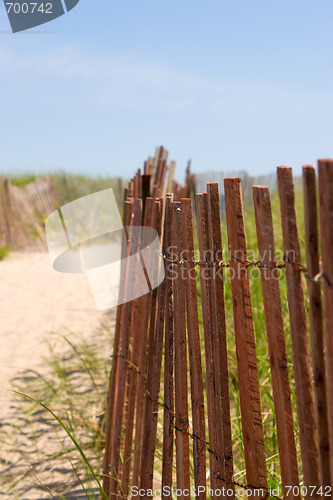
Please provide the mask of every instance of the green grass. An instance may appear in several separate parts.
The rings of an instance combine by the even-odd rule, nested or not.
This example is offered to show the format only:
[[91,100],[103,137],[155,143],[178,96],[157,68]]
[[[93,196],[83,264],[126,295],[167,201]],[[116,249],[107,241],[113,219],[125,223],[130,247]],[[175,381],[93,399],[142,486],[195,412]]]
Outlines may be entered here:
[[10,250],[9,246],[1,246],[0,249],[0,261],[2,260],[9,254]]
[[101,177],[102,176],[96,177],[80,175],[74,175],[58,173],[53,174],[53,175],[60,206],[73,200],[80,197],[112,187],[118,206],[122,208],[123,192],[123,186],[125,182],[121,178]]
[[42,177],[34,174],[20,174],[22,175],[13,176],[9,176],[10,181],[12,185],[19,187],[24,187],[28,184],[35,181],[37,178]]
[[[260,387],[267,469],[269,486],[282,488],[278,454],[278,446],[272,387],[264,311],[260,276],[256,268],[250,268],[250,288],[256,346],[259,383]],[[226,280],[225,289],[225,299],[230,379],[235,382],[230,384],[231,398],[233,417],[232,421],[236,479],[246,483],[244,456],[240,421],[239,396],[237,382],[237,366],[235,352],[235,348],[231,289],[230,280]],[[284,269],[282,269],[279,283],[288,362],[297,451],[300,464],[300,449],[298,435],[298,425],[297,421],[295,387],[292,368],[292,355],[287,298],[287,289]],[[247,207],[245,214],[245,220],[247,243],[247,248],[252,251],[251,260],[258,261],[256,232],[254,210],[252,204]],[[282,231],[280,219],[280,210],[278,193],[274,192],[271,199],[272,207],[276,252],[283,256],[283,248]],[[303,200],[302,191],[297,187],[296,192],[296,207],[301,249],[301,261],[305,264],[304,228],[302,224],[303,218]],[[223,241],[227,242],[226,228],[224,223],[223,228]]]
[[[16,385],[16,390],[28,396],[29,404],[21,401],[23,410],[34,423],[36,453],[40,453],[38,446],[38,416],[42,406],[43,416],[51,413],[54,421],[70,438],[69,442],[52,455],[70,464],[83,489],[86,489],[88,498],[95,498],[96,478],[100,479],[104,440],[104,422],[106,398],[110,364],[111,342],[104,350],[96,352],[96,346],[89,344],[77,344],[63,337],[62,342],[67,344],[69,355],[63,360],[51,348],[49,357],[50,373],[46,378],[34,373],[27,385]],[[276,426],[265,324],[260,277],[256,275],[257,279],[251,279],[250,284],[262,409],[268,480],[270,487],[281,486]],[[240,414],[237,367],[235,347],[231,285],[228,276],[228,270],[225,270],[225,304],[228,350],[231,409],[235,478],[240,483],[246,483],[245,466]],[[300,454],[299,446],[294,383],[292,372],[292,357],[285,274],[283,269],[279,280],[288,359],[297,450]],[[247,242],[248,249],[256,253],[257,245],[254,214],[251,204],[247,209],[245,215]],[[276,191],[272,197],[272,207],[276,247],[283,254],[279,201]],[[161,472],[161,456],[163,429],[162,410],[159,414],[155,463],[155,478],[159,483]],[[296,189],[296,200],[302,260],[305,264],[304,229],[300,223],[303,219],[303,205],[301,189]],[[204,345],[200,282],[198,278],[199,316],[203,366],[204,364]],[[224,259],[228,261],[226,227],[223,221],[222,228],[224,251]],[[7,478],[7,482],[13,490],[13,483],[18,482],[17,486],[26,479],[24,475],[21,480]],[[87,387],[86,391],[80,391],[81,386]]]
[[[49,344],[48,368],[46,374],[33,370],[22,373],[13,383],[17,409],[11,422],[5,422],[0,430],[0,443],[3,451],[1,460],[0,491],[18,495],[17,498],[24,498],[25,487],[31,482],[50,493],[50,497],[65,498],[63,495],[74,490],[92,500],[100,498],[98,492],[104,497],[100,475],[103,452],[104,440],[106,394],[110,364],[110,358],[106,353],[110,352],[111,339],[109,331],[103,330],[97,334],[99,338],[98,342],[91,343],[66,337],[53,336]],[[65,470],[64,478],[55,486],[49,476],[52,469]],[[58,355],[60,346],[65,355]]]
[[[109,188],[112,188],[117,202],[120,207],[122,206],[123,194],[123,187],[126,181],[120,176],[118,177],[108,177],[88,175],[81,175],[69,174],[61,172],[54,172],[49,174],[54,180],[57,193],[59,200],[59,205],[62,205],[80,197]],[[40,175],[29,173],[27,174],[15,175],[11,175],[8,177],[12,185],[22,188],[26,187],[29,184],[46,176]]]
[[[256,268],[250,268],[250,288],[257,356],[258,375],[260,389],[268,481],[269,486],[273,488],[279,487],[282,492],[282,487],[279,463],[277,434],[268,349],[260,274]],[[231,418],[235,475],[235,479],[239,482],[246,484],[245,462],[242,436],[235,341],[232,296],[231,286],[228,269],[224,269],[225,287],[225,306],[229,369],[229,386],[231,405]],[[299,464],[301,463],[296,406],[295,385],[292,368],[292,356],[285,270],[282,268],[279,283],[288,362],[296,444]],[[257,242],[254,209],[251,202],[246,208],[244,216],[245,222],[247,245],[250,260],[258,261]],[[277,255],[283,256],[283,244],[278,191],[274,191],[271,198],[275,241]],[[305,250],[303,218],[303,196],[301,188],[297,187],[295,191],[296,199],[296,207],[301,253],[301,260],[305,265]],[[227,232],[226,223],[222,220],[222,233],[223,255],[224,260],[228,262]],[[203,321],[202,312],[199,300],[199,316],[202,354],[204,353],[203,328]],[[198,297],[201,297],[200,283],[198,280],[197,286]],[[195,235],[195,244],[197,248],[197,236]],[[306,284],[304,290],[307,299]],[[204,366],[204,354],[201,360]],[[308,305],[306,300],[306,306],[308,314]],[[300,469],[300,480],[302,478]]]

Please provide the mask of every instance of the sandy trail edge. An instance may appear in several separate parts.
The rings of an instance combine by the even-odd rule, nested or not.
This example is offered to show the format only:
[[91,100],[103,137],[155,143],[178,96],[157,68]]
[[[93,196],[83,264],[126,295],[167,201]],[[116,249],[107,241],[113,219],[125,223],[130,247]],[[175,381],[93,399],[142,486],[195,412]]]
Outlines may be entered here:
[[75,331],[79,335],[87,338],[105,322],[110,315],[97,311],[86,276],[82,274],[65,274],[54,271],[47,253],[12,253],[7,258],[0,262],[0,337],[1,341],[0,356],[0,418],[6,415],[11,394],[3,389],[9,388],[11,379],[22,369],[35,368],[40,368],[43,356],[47,355],[49,351],[47,342],[51,337],[50,332],[64,334]]
[[[2,446],[2,470],[0,476],[9,474],[15,478],[22,478],[22,482],[15,489],[16,496],[7,490],[5,481],[1,486],[0,497],[4,499],[18,498],[24,500],[40,500],[50,497],[48,487],[54,488],[51,496],[64,488],[73,494],[65,498],[76,500],[86,498],[81,487],[73,479],[73,472],[68,462],[49,461],[47,454],[43,456],[43,450],[50,452],[58,449],[61,441],[68,450],[72,445],[63,431],[54,433],[53,428],[42,419],[34,422],[25,420],[19,406],[14,402],[12,393],[3,390],[10,387],[11,380],[20,376],[25,369],[33,369],[46,376],[49,369],[47,362],[50,342],[60,358],[68,355],[68,345],[58,337],[64,335],[76,344],[84,340],[90,345],[100,347],[107,354],[111,349],[106,336],[100,334],[101,326],[112,332],[114,327],[115,309],[104,312],[97,312],[86,276],[77,274],[66,274],[58,273],[52,269],[48,254],[38,253],[23,254],[13,253],[0,263],[0,336],[1,340],[0,359],[0,424],[2,431],[9,430],[14,446]],[[39,434],[37,453],[29,432],[30,427],[34,427]],[[10,427],[12,423],[22,426],[22,422],[27,422],[27,429],[21,427],[23,434]],[[24,478],[32,465],[38,472],[37,476],[33,473]],[[15,449],[24,451],[27,461]],[[17,440],[19,447],[14,448]],[[82,386],[81,377],[78,383]]]

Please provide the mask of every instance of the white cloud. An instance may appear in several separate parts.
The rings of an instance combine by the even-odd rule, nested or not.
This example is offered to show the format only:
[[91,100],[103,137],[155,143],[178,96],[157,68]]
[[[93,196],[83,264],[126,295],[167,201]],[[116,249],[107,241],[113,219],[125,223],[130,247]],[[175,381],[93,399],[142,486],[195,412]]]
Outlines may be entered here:
[[[333,104],[332,94],[301,90],[295,86],[279,85],[274,82],[261,82],[235,79],[216,70],[216,74],[207,76],[154,62],[140,60],[137,54],[100,53],[97,57],[87,50],[73,46],[63,46],[49,48],[47,43],[44,49],[30,41],[24,51],[21,44],[11,47],[3,46],[0,50],[0,72],[4,78],[23,81],[32,93],[36,92],[42,100],[44,91],[50,95],[55,88],[55,93],[64,92],[71,93],[73,105],[80,103],[88,107],[174,113],[191,113],[197,115],[266,114],[270,112],[280,113],[284,111],[302,113],[332,112]],[[18,99],[17,93],[11,97]],[[10,97],[7,92],[6,99]]]

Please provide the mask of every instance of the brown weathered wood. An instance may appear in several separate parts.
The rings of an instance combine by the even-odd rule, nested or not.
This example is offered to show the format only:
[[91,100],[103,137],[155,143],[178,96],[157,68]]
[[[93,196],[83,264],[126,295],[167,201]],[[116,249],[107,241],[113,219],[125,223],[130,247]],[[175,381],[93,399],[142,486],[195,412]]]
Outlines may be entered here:
[[256,353],[248,273],[246,262],[247,258],[247,253],[240,178],[228,178],[224,180],[226,213],[230,266],[230,272],[232,291],[237,360],[243,439],[246,468],[247,483],[255,488],[267,489],[267,481],[264,443]]
[[[213,348],[211,327],[212,329],[212,322],[210,304],[210,281],[212,278],[212,268],[208,267],[200,266],[201,298],[204,330],[205,352],[206,389],[207,399],[208,426],[209,446],[210,484],[213,493],[217,488],[217,475],[222,477],[223,471],[219,470],[220,462],[218,454],[217,434],[218,432],[217,426],[216,403],[217,396],[216,391],[216,374],[214,370]],[[197,209],[198,237],[200,261],[205,262],[208,257],[208,218],[207,193],[196,195]],[[211,498],[217,498],[214,494]]]
[[[219,472],[217,476],[217,487],[227,488],[230,492],[234,489],[233,482],[233,460],[230,415],[230,403],[228,377],[228,365],[226,331],[225,317],[224,294],[223,267],[219,265],[223,261],[219,194],[218,183],[207,183],[207,190],[208,226],[207,224],[208,247],[210,251],[210,259],[212,266],[212,278],[209,283],[210,285],[210,305],[211,309],[210,313],[212,324],[212,350],[214,367],[214,371],[216,375],[216,396],[215,400],[217,421],[217,440],[218,450]],[[234,491],[232,496],[229,492],[229,498],[234,498]]]
[[324,310],[327,375],[328,413],[330,444],[330,452],[331,460],[330,464],[331,472],[331,485],[333,481],[333,460],[332,456],[333,444],[333,261],[332,257],[333,247],[333,159],[323,159],[318,161],[320,214],[321,240],[323,281],[324,287]]
[[[128,375],[130,364],[130,346],[133,335],[133,322],[134,300],[125,303],[124,308],[119,357],[118,366],[118,372],[117,389],[115,403],[113,430],[112,429],[113,438],[111,454],[111,475],[110,498],[116,498],[119,491],[122,495],[121,483],[122,469],[121,453],[122,449],[123,425],[124,419],[127,409],[128,399],[127,401],[128,391]],[[128,255],[131,255],[138,245],[136,238],[138,234],[130,235],[131,225],[140,225],[141,217],[141,200],[137,200],[129,203],[133,204],[133,215],[130,219],[130,224],[125,229],[127,235]],[[135,280],[133,281],[132,265],[130,260],[128,267],[128,273],[125,281],[126,290],[130,291],[135,284]]]
[[274,234],[269,189],[263,186],[253,186],[253,198],[255,210],[256,227],[259,257],[261,267],[261,278],[269,352],[273,394],[275,411],[282,482],[286,498],[295,499],[300,498],[299,490],[286,487],[299,486],[298,467],[294,433],[287,359],[281,305],[279,283],[279,274],[280,270],[276,267],[277,263],[275,253]]
[[[110,474],[111,478],[110,483],[110,491],[109,495],[111,499],[117,494],[121,468],[120,457],[121,440],[123,416],[125,398],[127,371],[127,364],[129,347],[129,343],[132,327],[132,301],[124,304],[121,328],[121,335],[118,358],[116,390],[114,405],[113,427],[111,431],[112,437]],[[125,287],[129,286],[129,281],[126,273],[125,282]],[[132,222],[132,215],[130,215],[128,227]],[[133,207],[133,202],[124,202]],[[130,273],[130,266],[128,266],[128,273]]]
[[[187,361],[186,342],[185,296],[185,283],[182,277],[180,264],[178,264],[174,279],[174,342],[175,364],[175,417],[176,439],[176,460],[177,488],[183,491],[190,487],[189,439],[188,430],[189,426],[188,409]],[[178,249],[175,256],[179,263],[182,250],[182,237],[180,223],[180,214],[181,208],[179,202],[171,202],[171,208],[172,214],[171,245]],[[185,499],[184,494],[178,498]]]
[[328,428],[327,398],[326,393],[326,377],[323,332],[323,316],[322,311],[321,288],[320,282],[312,279],[319,274],[320,270],[319,265],[319,249],[316,180],[315,167],[306,164],[303,168],[303,182],[304,212],[307,273],[310,278],[307,282],[308,287],[310,311],[311,348],[312,362],[312,368],[314,383],[315,406],[320,457],[321,475],[321,484],[327,486],[331,484],[330,473],[330,462]]
[[[132,324],[136,326],[133,329],[132,351],[131,362],[127,367],[128,375],[128,385],[127,398],[126,419],[124,445],[122,479],[122,495],[128,495],[129,491],[129,480],[132,456],[133,438],[133,432],[135,409],[137,386],[137,374],[140,352],[142,330],[137,327],[141,320],[142,309],[141,308],[142,302],[141,297],[133,301],[133,309],[132,313],[133,317]],[[134,204],[134,212],[133,225],[137,226],[141,225],[142,215],[142,199],[135,199]],[[135,245],[140,246],[139,235],[135,234],[136,241],[131,242]]]
[[173,189],[173,183],[175,167],[175,162],[173,161],[171,161],[169,172],[167,188],[167,193],[171,193]]
[[[103,468],[103,488],[109,497],[111,485],[111,466],[113,442],[114,436],[113,432],[115,404],[118,387],[118,379],[119,357],[124,314],[124,304],[120,304],[117,308],[114,340],[113,345],[113,350],[112,365],[110,373],[110,377],[107,406],[108,410],[106,425],[106,431],[105,446]],[[124,238],[123,240],[122,253],[123,262],[121,269],[120,292],[120,297],[122,296],[127,282],[128,262],[125,258],[128,254],[128,249]],[[133,202],[124,202],[124,209],[123,223],[125,228],[131,224],[133,209]]]
[[129,188],[125,188],[124,191],[124,199],[125,201],[129,199],[132,195],[132,192],[130,188],[128,187]]
[[[173,455],[174,433],[174,304],[172,272],[177,266],[166,260],[165,276],[166,286],[165,341],[164,381],[164,404],[163,427],[163,443],[162,476],[162,488],[166,487],[171,488],[173,483],[172,477],[173,475]],[[171,207],[172,195],[168,194],[166,200],[165,214],[164,235],[166,245],[165,252],[166,257],[169,257],[171,237]],[[162,498],[171,498],[172,494],[165,496],[162,489]]]
[[[137,382],[136,408],[135,427],[135,433],[133,461],[132,486],[139,486],[140,466],[141,458],[143,423],[143,417],[145,397],[146,371],[146,357],[148,337],[148,331],[150,314],[151,310],[152,292],[149,293],[139,298],[141,314],[138,319],[137,328],[142,339],[140,347]],[[146,198],[146,208],[144,216],[144,227],[155,227],[154,212],[154,200],[151,198]],[[145,242],[143,240],[143,247],[145,246]]]
[[153,175],[154,181],[154,186],[152,191],[154,199],[159,197],[162,196],[163,184],[163,176],[164,178],[163,172],[165,172],[166,164],[168,153],[162,146],[159,149],[158,155],[156,154],[155,158],[156,164],[155,162],[156,167],[154,177]]
[[[160,382],[163,341],[165,302],[165,281],[163,281],[159,287],[152,292],[152,308],[151,312],[148,351],[148,368],[144,410],[144,417],[142,439],[142,446],[140,470],[140,488],[144,490],[148,499],[148,490],[153,488],[154,461],[159,403]],[[155,201],[155,208],[156,212],[155,221],[155,228],[161,235],[162,213],[161,201]],[[156,311],[156,304],[158,306]]]
[[146,199],[150,197],[150,184],[151,180],[150,175],[143,175],[142,178],[142,191],[143,211],[143,220],[144,220],[146,204]]
[[[320,479],[319,454],[314,408],[308,344],[303,287],[300,263],[300,251],[297,226],[294,187],[291,167],[277,167],[278,191],[279,191],[283,240],[286,268],[287,289],[293,356],[299,430],[304,482],[305,486],[320,486]],[[307,498],[311,499],[310,492]]]
[[[165,246],[174,243],[177,250],[167,256],[176,263],[170,263],[170,275],[178,274],[174,280],[127,304],[118,307],[113,364],[110,380],[105,460],[103,469],[105,486],[109,499],[129,493],[130,464],[133,458],[132,484],[148,489],[153,486],[153,480],[164,327],[165,322],[164,404],[162,486],[173,486],[173,443],[176,427],[176,462],[177,488],[190,488],[190,433],[194,445],[193,460],[196,487],[206,484],[205,471],[206,448],[204,426],[203,387],[197,308],[197,296],[194,275],[192,222],[190,199],[171,205],[170,212],[167,209],[164,234],[160,223],[159,234],[163,233],[163,254],[169,254]],[[229,405],[226,332],[224,312],[223,266],[218,186],[214,183],[208,185],[208,193],[198,196],[198,219],[200,258],[206,265],[200,265],[206,365],[210,476],[211,488],[234,487]],[[248,486],[267,489],[265,459],[249,285],[242,204],[239,181],[230,178],[226,181],[227,221],[230,252],[242,421]],[[289,389],[278,282],[273,278],[275,261],[274,251],[263,255],[260,263],[266,268],[261,270],[275,405],[283,486],[298,485],[296,457],[292,426]],[[313,407],[303,403],[312,391],[306,380],[310,373],[309,355],[302,358],[305,339],[302,320],[304,304],[299,291],[301,269],[292,248],[286,251],[288,294],[295,365],[295,376],[305,484],[312,485],[319,465],[319,448],[316,455],[309,444],[314,428],[311,422]],[[323,264],[326,256],[326,271],[321,279],[325,284],[325,311],[328,360],[327,365],[328,378],[333,376],[332,357],[332,263],[328,259],[332,246],[332,212],[332,161],[322,162],[321,213]],[[318,308],[313,308],[320,300],[320,285],[315,281],[309,281],[313,363],[316,387],[316,405],[320,421],[325,393],[320,374],[325,372]],[[318,273],[317,235],[313,236],[315,203],[314,196],[313,168],[306,171],[307,185],[304,193],[309,277]],[[254,193],[260,201],[256,207],[258,247],[265,248],[274,243],[268,194],[263,188],[255,187]],[[167,166],[167,152],[161,147],[145,166],[145,174],[151,176],[154,197],[162,195]],[[280,191],[289,221],[284,220],[284,244],[288,230],[293,243],[297,239],[296,219],[291,208],[294,193],[284,187]],[[126,189],[127,206],[140,203],[132,198],[147,197],[139,170]],[[145,215],[154,217],[150,225],[155,226],[158,219],[163,219],[162,203],[147,199]],[[320,422],[318,432],[321,437],[323,482],[327,484],[328,462],[323,463],[326,432]],[[175,199],[185,198],[187,189],[192,189],[193,178],[188,172],[185,188],[175,184]],[[187,373],[187,344],[189,349],[189,361],[192,409],[189,427]],[[330,426],[332,431],[333,398],[331,381],[329,392]],[[125,286],[133,286],[125,275]],[[135,413],[134,452],[132,446]],[[124,463],[119,459],[123,452]]]
[[[196,271],[194,265],[189,262],[194,260],[193,226],[192,219],[192,205],[190,199],[181,199],[181,230],[183,237],[183,245],[182,260],[184,260],[184,270],[185,285],[187,321],[188,345],[191,391],[193,438],[193,458],[195,482],[195,486],[197,489],[197,498],[206,499],[206,459],[205,418],[204,403],[203,380],[200,343],[198,313],[198,306],[196,284]],[[205,487],[205,491],[198,493],[198,486]]]

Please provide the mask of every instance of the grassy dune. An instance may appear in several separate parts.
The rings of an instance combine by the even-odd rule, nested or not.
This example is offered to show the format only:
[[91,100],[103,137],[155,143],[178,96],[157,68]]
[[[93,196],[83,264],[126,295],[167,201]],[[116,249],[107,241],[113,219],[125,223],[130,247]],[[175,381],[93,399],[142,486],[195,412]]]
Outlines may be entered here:
[[[59,424],[36,402],[39,401],[54,411],[78,443],[91,463],[95,474],[100,477],[104,438],[106,394],[109,376],[111,348],[113,332],[104,331],[105,349],[97,351],[94,344],[77,344],[70,342],[64,337],[61,341],[67,343],[68,355],[65,359],[59,359],[51,349],[48,362],[49,368],[46,376],[32,372],[27,384],[22,385],[19,380],[15,382],[15,389],[25,393],[35,400],[29,401],[19,398],[21,410],[26,417],[25,431],[30,432],[36,447],[36,453],[40,453],[38,444],[40,412],[50,425],[52,430],[61,431]],[[269,485],[274,487],[281,484],[279,465],[276,427],[269,362],[261,286],[259,273],[255,270],[250,280],[251,294],[257,351],[259,381],[260,385]],[[225,269],[225,297],[232,421],[232,429],[235,464],[235,480],[246,484],[244,457],[241,428],[233,320],[231,287],[227,269]],[[58,452],[53,450],[48,458],[69,465],[71,481],[89,498],[95,498],[97,485],[79,449],[65,439],[66,447],[61,444],[63,438],[59,438]],[[280,283],[288,361],[291,369],[292,363],[292,356],[288,312],[285,272],[282,268]],[[279,204],[277,192],[272,194],[272,203],[276,248],[283,254]],[[250,205],[246,211],[247,248],[257,254],[257,244],[253,209]],[[157,480],[161,477],[162,412],[160,412],[155,467]],[[2,432],[0,440],[15,449],[15,440],[9,438],[21,431],[16,425],[11,429],[7,427],[6,435]],[[22,469],[22,478],[7,476],[5,482],[12,493],[17,490],[26,479]],[[290,370],[290,378],[297,449],[299,449],[294,380]],[[297,188],[296,193],[298,221],[303,221],[303,203],[301,190]],[[304,228],[300,224],[299,229],[302,257],[302,262],[305,263]],[[226,227],[224,223],[222,227],[224,251],[224,259],[228,261]],[[202,346],[202,359],[204,362],[204,347],[202,315],[199,302],[199,315]],[[95,189],[98,185],[90,182],[90,188]],[[198,294],[200,298],[200,282],[198,278]]]

